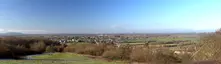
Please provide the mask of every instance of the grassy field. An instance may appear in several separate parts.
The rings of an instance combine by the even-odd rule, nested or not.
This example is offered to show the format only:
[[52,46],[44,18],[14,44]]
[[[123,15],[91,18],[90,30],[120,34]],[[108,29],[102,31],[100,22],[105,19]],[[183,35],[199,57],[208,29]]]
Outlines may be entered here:
[[32,56],[33,60],[0,60],[0,64],[125,64],[122,62],[110,62],[102,60],[97,59],[93,59],[86,57],[82,55],[71,53],[56,53],[52,54],[46,54],[42,55]]
[[199,38],[197,37],[151,37],[147,38],[135,39],[126,40],[122,41],[125,43],[145,43],[145,41],[157,41],[155,43],[161,42],[165,42],[176,41],[183,41],[188,40],[192,42],[198,42]]

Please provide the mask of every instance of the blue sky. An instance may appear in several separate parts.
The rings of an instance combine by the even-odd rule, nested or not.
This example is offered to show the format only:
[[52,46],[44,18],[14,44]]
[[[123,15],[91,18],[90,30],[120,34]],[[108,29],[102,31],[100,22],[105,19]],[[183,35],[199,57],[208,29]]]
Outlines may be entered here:
[[221,28],[221,0],[0,0],[0,32],[12,32],[35,33],[124,33],[135,32],[139,33],[168,32],[188,32],[197,31],[195,32],[204,31],[212,31],[216,29]]

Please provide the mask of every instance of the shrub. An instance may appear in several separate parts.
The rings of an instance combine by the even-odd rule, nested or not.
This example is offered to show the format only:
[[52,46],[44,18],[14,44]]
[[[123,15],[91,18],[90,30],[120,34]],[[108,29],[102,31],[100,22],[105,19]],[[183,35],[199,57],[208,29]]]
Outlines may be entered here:
[[105,45],[106,49],[105,47],[105,51],[107,51],[111,50],[116,49],[116,46],[112,45]]
[[6,47],[3,43],[0,43],[0,53],[3,54],[8,52],[6,51],[10,51],[10,49]]
[[106,51],[105,51],[102,56],[102,57],[113,60],[121,60],[121,55],[119,51],[115,49],[112,50]]
[[53,46],[47,46],[45,52],[57,52],[55,47]]
[[74,44],[76,45],[71,45],[66,47],[64,50],[64,52],[75,52],[81,54],[85,54],[97,56],[101,56],[104,52],[105,50],[109,50],[108,49],[105,44],[98,44],[100,45],[92,44]]
[[31,46],[30,49],[31,50],[38,52],[44,52],[46,47],[45,43],[43,42],[37,42],[30,45]]
[[103,53],[105,54],[101,55],[105,58],[107,58],[113,60],[129,60],[130,58],[130,54],[132,50],[132,46],[128,45],[123,45],[118,48],[114,48]]
[[130,54],[130,59],[131,61],[140,62],[147,62],[153,64],[171,64],[180,63],[181,61],[181,59],[173,54],[173,52],[169,50],[165,49],[156,49],[141,47],[135,47],[132,51],[131,56]]
[[75,52],[75,47],[73,46],[68,46],[64,48],[63,52]]
[[160,64],[172,64],[182,62],[180,61],[185,59],[179,59],[184,57],[179,57],[174,55],[172,51],[165,49],[155,49],[147,47],[126,45],[123,45],[119,47],[111,46],[113,45],[99,44],[100,45],[92,44],[73,44],[75,45],[70,45],[65,48],[64,51],[65,52],[75,52],[81,54],[87,54],[95,56],[100,56],[101,54],[103,58],[106,58],[110,60],[129,60],[137,62],[146,62]]
[[148,49],[146,49],[142,47],[135,47],[131,53],[130,55],[130,59],[131,61],[140,62],[146,62],[151,61],[152,57],[152,52],[151,54],[152,51]]
[[64,52],[76,52],[76,50],[75,50],[77,46],[77,43],[76,43],[69,45],[64,48],[63,51]]
[[75,52],[80,54],[84,54],[85,50],[86,47],[90,45],[88,44],[76,44],[74,48],[74,50]]
[[172,44],[168,45],[162,45],[165,47],[175,47],[179,46],[175,44]]
[[97,56],[98,56],[102,55],[104,51],[104,47],[101,46],[103,45],[97,45],[94,44],[90,45],[86,47],[85,46],[84,53],[87,54]]
[[61,45],[62,46],[52,46],[54,47],[56,52],[63,52],[63,51],[65,47]]
[[36,37],[31,38],[27,37],[29,38],[25,37],[3,37],[5,38],[0,38],[0,43],[1,41],[0,48],[1,46],[0,53],[1,51],[0,56],[1,58],[6,57],[10,58],[22,56],[34,54],[37,54],[45,52],[46,47],[49,45],[55,46],[59,46],[61,45],[57,42],[42,38],[34,38]]
[[152,62],[158,64],[172,64],[181,63],[181,59],[175,56],[171,51],[167,50],[158,50],[153,54],[153,58]]
[[200,45],[201,45],[199,49],[197,50],[193,56],[193,58],[195,61],[204,60],[216,60],[220,58],[221,54],[221,49],[220,51],[221,47],[221,35],[217,34],[211,34],[206,36],[205,36],[201,38]]
[[130,58],[130,54],[132,51],[132,46],[128,44],[127,45],[123,45],[118,48],[117,50],[119,50],[121,57],[122,60],[129,60]]
[[182,64],[191,64],[193,62],[192,57],[192,55],[190,54],[183,54],[182,56],[181,54],[179,58],[181,58]]

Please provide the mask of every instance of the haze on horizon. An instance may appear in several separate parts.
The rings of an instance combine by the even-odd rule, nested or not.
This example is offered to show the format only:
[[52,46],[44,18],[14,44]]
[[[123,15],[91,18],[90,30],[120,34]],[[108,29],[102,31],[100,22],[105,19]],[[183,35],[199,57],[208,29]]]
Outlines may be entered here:
[[34,34],[53,33],[133,33],[131,32],[140,33],[170,33],[175,32],[173,33],[180,32],[210,32],[215,30],[221,27],[221,0],[0,0],[0,33],[9,32],[18,32]]

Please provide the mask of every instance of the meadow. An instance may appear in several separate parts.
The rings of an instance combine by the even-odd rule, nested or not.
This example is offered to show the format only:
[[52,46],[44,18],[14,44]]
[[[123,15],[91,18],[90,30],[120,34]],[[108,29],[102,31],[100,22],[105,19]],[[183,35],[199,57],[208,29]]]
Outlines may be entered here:
[[72,53],[55,53],[51,54],[45,54],[32,56],[31,55],[32,59],[26,60],[0,60],[0,64],[125,64],[122,62],[111,62],[98,59],[95,59],[89,58],[83,55]]

